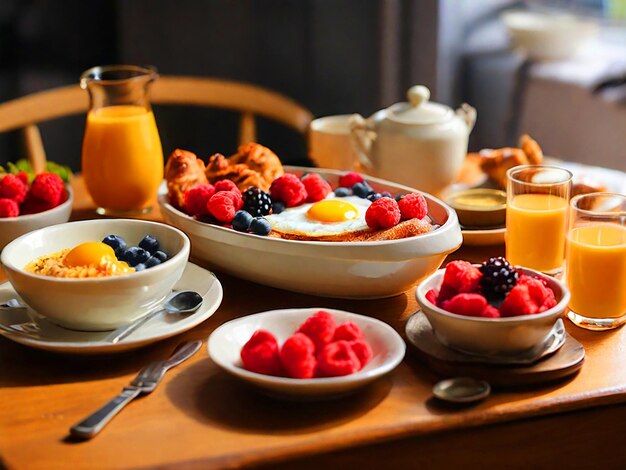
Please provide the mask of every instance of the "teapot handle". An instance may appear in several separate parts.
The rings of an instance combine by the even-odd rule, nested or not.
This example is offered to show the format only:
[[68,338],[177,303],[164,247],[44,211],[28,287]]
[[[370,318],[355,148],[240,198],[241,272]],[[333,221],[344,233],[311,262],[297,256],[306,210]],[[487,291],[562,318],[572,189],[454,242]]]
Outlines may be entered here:
[[359,114],[353,114],[349,120],[351,138],[352,146],[357,156],[359,161],[365,170],[371,170],[374,166],[370,156],[372,144],[376,138],[376,133],[366,119],[365,119]]
[[475,108],[466,103],[463,103],[460,108],[456,109],[456,115],[458,116],[466,123],[468,131],[468,135],[470,134],[475,124],[477,116],[477,112]]

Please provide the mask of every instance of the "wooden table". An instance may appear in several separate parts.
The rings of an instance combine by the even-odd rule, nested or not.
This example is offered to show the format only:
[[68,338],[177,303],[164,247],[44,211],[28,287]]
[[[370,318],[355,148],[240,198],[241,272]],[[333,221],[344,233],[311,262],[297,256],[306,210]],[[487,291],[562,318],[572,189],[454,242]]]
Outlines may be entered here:
[[[626,465],[621,433],[626,417],[626,330],[598,333],[579,329],[566,321],[568,331],[586,347],[587,359],[579,375],[548,385],[525,389],[495,390],[491,397],[474,406],[444,406],[432,398],[431,388],[436,379],[409,350],[404,361],[393,373],[352,397],[333,401],[302,404],[273,400],[255,392],[217,368],[208,357],[205,349],[167,375],[155,392],[130,404],[95,440],[77,443],[67,439],[67,428],[114,396],[148,361],[166,357],[182,339],[206,339],[213,329],[227,320],[267,309],[290,307],[323,306],[349,310],[383,319],[402,333],[406,319],[417,309],[412,290],[394,298],[372,301],[354,301],[318,298],[252,284],[217,273],[224,288],[224,301],[214,316],[188,333],[124,355],[104,357],[62,356],[24,347],[2,337],[0,343],[0,464],[10,468],[125,468],[138,467],[207,468],[255,465],[276,468],[339,468],[351,464],[369,468],[399,468],[420,466],[428,468],[502,468],[517,467],[566,468],[603,465],[616,468]],[[79,178],[76,182],[75,218],[95,217],[92,205]],[[462,248],[452,256],[477,261],[503,252],[503,246],[476,249]]]

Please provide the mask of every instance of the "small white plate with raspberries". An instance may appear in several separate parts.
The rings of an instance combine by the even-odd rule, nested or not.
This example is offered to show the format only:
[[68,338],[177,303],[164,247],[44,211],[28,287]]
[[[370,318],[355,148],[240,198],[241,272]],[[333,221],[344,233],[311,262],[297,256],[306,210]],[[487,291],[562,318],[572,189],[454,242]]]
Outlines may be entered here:
[[208,351],[211,358],[222,369],[272,395],[294,399],[317,399],[338,397],[353,392],[392,371],[402,360],[405,354],[406,346],[399,334],[389,325],[374,318],[339,310],[320,308],[300,308],[267,311],[239,318],[223,324],[212,333],[208,340]]

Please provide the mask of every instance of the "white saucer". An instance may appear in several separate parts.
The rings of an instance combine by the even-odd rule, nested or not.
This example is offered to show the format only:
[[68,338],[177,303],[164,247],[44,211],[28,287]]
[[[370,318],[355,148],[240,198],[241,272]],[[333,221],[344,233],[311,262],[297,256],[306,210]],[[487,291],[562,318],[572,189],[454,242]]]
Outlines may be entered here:
[[463,245],[472,246],[480,246],[504,244],[505,240],[504,236],[506,231],[506,227],[499,227],[501,228],[489,229],[462,229]]
[[[217,309],[221,303],[223,295],[222,286],[213,273],[194,264],[188,262],[181,278],[174,287],[177,290],[194,290],[203,296],[203,303],[195,313],[179,319],[170,320],[165,316],[157,316],[124,339],[114,344],[102,341],[110,332],[96,332],[76,331],[63,328],[41,317],[35,312],[29,309],[4,310],[0,309],[0,324],[7,327],[35,319],[40,329],[35,334],[0,330],[0,334],[18,343],[40,349],[63,353],[84,354],[105,354],[119,352],[137,348],[187,331],[209,318]],[[0,284],[0,303],[18,297],[10,282]]]

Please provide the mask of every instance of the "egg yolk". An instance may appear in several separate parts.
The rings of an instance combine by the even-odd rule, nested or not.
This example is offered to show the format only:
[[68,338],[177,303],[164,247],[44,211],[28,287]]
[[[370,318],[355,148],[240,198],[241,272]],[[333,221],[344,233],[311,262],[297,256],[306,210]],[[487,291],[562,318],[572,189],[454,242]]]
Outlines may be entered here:
[[78,245],[70,250],[67,254],[64,260],[64,264],[69,267],[86,266],[92,265],[94,266],[98,266],[117,261],[114,250],[110,246],[100,242],[87,242]]
[[333,200],[323,200],[312,205],[307,212],[307,217],[310,219],[322,222],[338,222],[355,219],[358,214],[357,208],[348,202],[331,199]]

